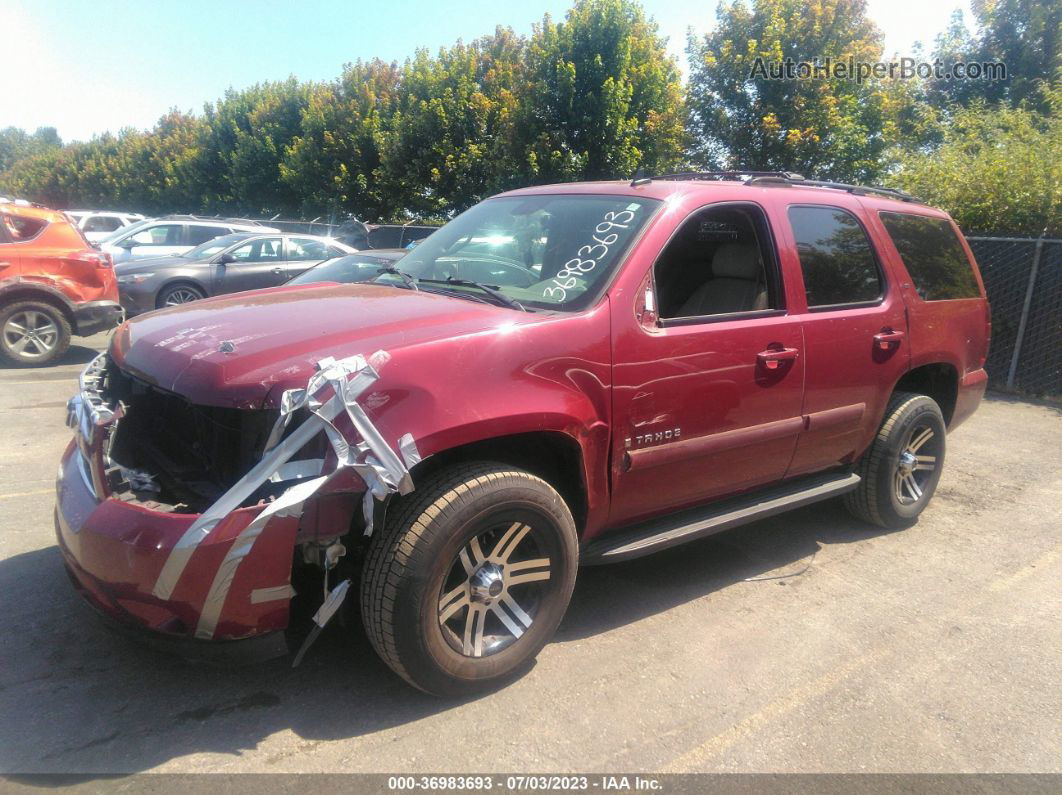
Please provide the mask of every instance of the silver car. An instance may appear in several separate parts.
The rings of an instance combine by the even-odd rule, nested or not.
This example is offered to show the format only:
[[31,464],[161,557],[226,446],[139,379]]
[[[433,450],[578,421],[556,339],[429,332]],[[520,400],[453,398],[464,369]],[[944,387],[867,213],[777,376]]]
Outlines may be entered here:
[[279,233],[280,230],[242,219],[221,219],[182,215],[174,215],[145,220],[118,230],[99,242],[97,246],[111,255],[116,264],[128,261],[177,254],[184,254],[199,245],[215,238],[237,232],[258,233]]
[[120,263],[115,266],[121,303],[129,316],[168,306],[181,304],[211,296],[280,285],[324,260],[353,253],[354,249],[330,238],[306,235],[258,232],[230,234],[208,241],[183,254]]

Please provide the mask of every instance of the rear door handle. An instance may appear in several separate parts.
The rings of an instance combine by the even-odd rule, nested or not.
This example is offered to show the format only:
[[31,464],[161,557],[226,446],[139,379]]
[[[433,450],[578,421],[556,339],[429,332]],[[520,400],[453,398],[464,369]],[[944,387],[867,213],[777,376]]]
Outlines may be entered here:
[[904,332],[888,329],[875,334],[873,338],[878,348],[883,350],[887,350],[894,345],[898,345],[904,336]]
[[798,349],[792,348],[779,348],[777,349],[769,349],[762,351],[757,354],[758,363],[769,370],[776,370],[780,368],[783,362],[794,361],[798,355]]

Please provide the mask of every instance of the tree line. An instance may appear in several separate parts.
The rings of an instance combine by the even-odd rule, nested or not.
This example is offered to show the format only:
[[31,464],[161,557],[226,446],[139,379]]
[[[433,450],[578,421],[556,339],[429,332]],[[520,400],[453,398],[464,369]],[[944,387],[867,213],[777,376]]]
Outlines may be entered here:
[[690,69],[685,82],[654,21],[635,0],[577,0],[561,22],[547,16],[526,36],[500,26],[492,34],[436,52],[419,50],[403,64],[364,59],[348,64],[333,82],[279,81],[230,91],[197,114],[172,109],[149,131],[130,129],[64,145],[54,130],[0,130],[0,194],[25,197],[56,207],[122,208],[138,211],[341,218],[351,214],[365,221],[443,220],[495,192],[528,184],[660,174],[683,169],[761,169],[795,171],[814,178],[896,185],[950,211],[967,230],[1015,234],[1062,233],[1062,54],[1062,1],[1014,0],[974,3],[975,33],[969,35],[959,16],[937,37],[925,60],[1006,62],[1006,81],[923,81],[892,78],[767,80],[749,77],[756,61],[884,60],[883,36],[866,13],[865,0],[723,0],[712,32],[686,40]]

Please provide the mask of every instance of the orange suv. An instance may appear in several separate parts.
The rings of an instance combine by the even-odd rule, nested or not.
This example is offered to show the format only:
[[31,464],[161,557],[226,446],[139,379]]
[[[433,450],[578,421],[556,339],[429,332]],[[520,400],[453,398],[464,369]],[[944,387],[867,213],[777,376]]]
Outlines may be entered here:
[[53,362],[63,355],[69,346],[72,334],[85,336],[116,326],[124,316],[118,301],[117,284],[110,255],[94,249],[64,214],[41,207],[0,202],[0,359],[11,366],[42,366]]

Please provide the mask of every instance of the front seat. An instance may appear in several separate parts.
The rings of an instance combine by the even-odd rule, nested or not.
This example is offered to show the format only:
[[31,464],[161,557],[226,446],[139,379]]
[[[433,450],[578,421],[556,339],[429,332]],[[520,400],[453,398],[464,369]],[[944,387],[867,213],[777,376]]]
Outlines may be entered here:
[[697,288],[680,309],[679,316],[688,317],[767,309],[768,299],[766,287],[763,281],[763,269],[755,246],[727,243],[717,249],[712,261],[712,278]]

